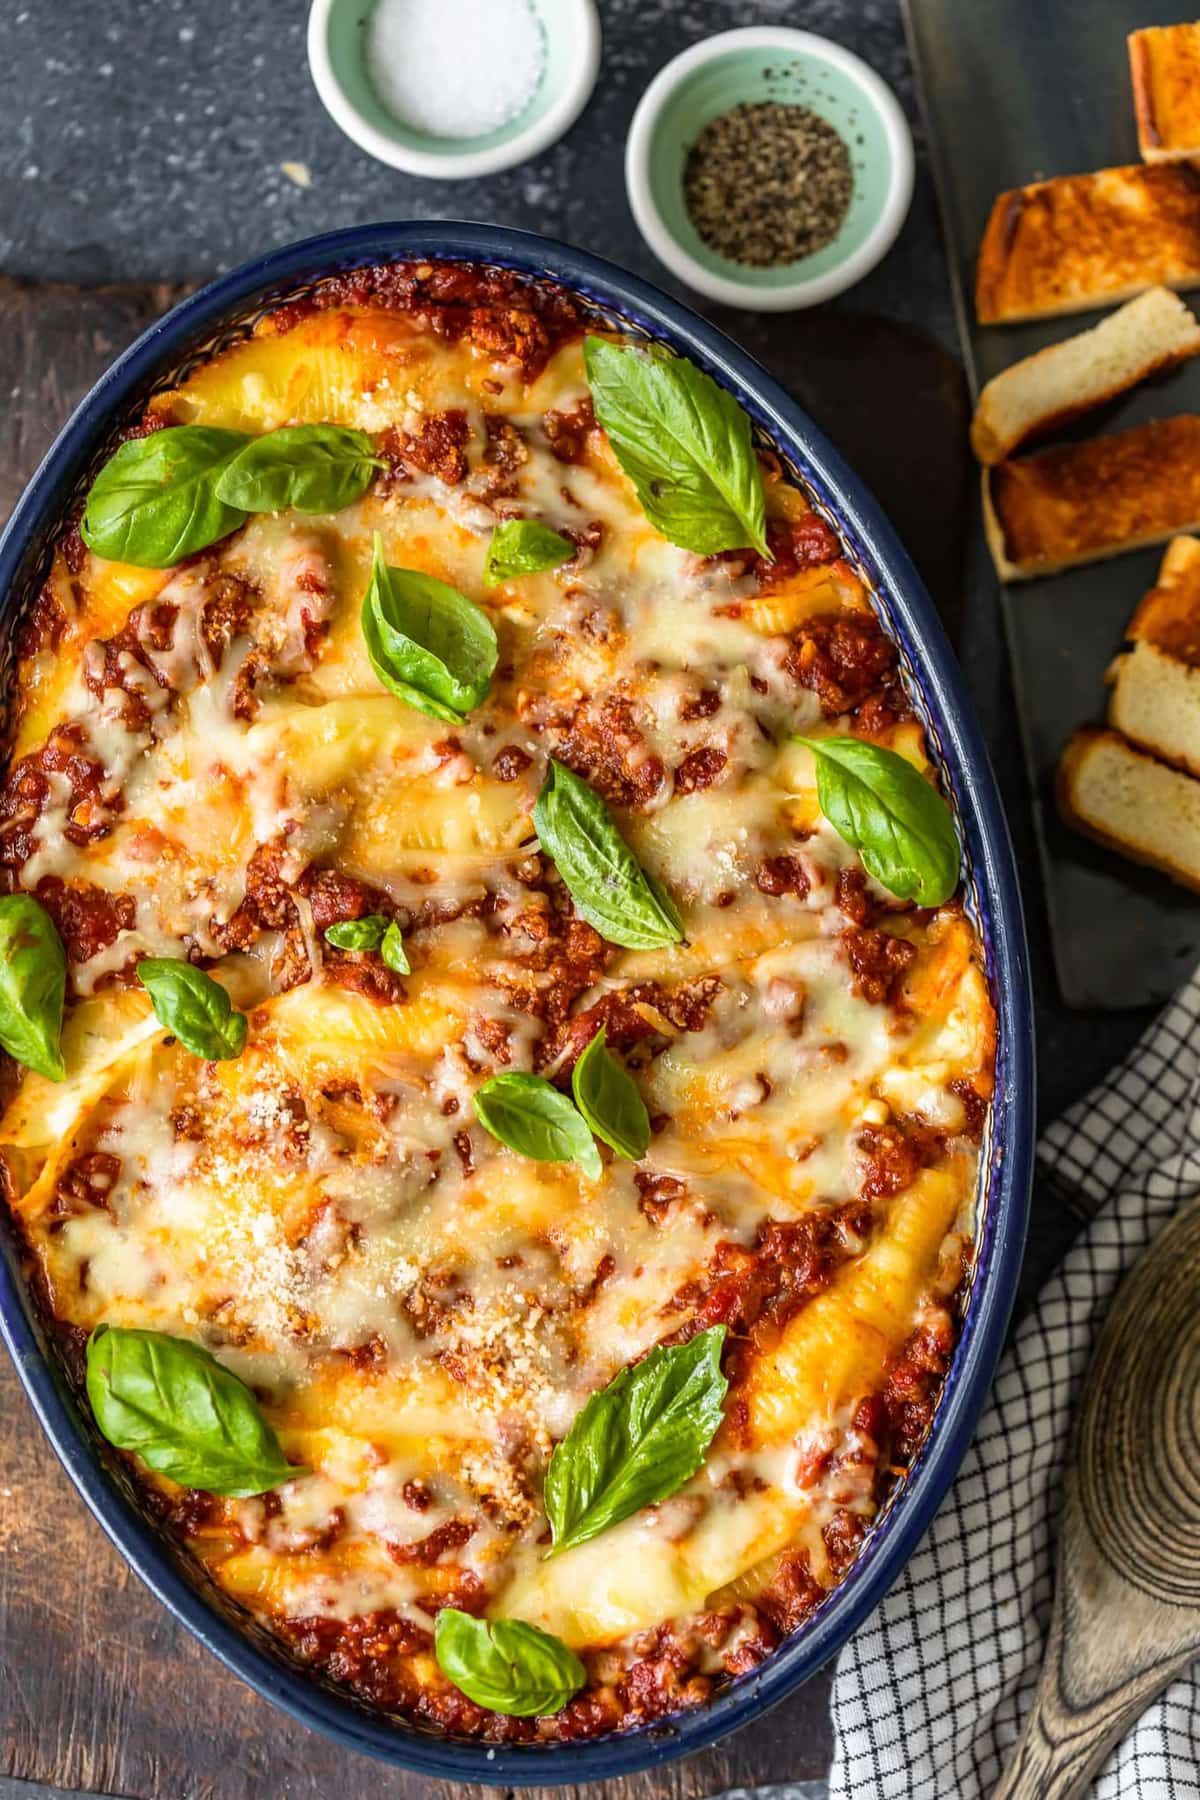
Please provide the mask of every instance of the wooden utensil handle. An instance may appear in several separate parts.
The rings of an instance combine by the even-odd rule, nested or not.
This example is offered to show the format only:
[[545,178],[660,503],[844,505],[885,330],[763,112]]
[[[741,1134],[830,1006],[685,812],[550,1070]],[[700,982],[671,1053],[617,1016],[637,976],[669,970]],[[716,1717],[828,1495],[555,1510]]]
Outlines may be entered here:
[[993,1800],[1077,1800],[1114,1746],[1135,1723],[1152,1699],[1189,1663],[1194,1653],[1190,1650],[1136,1676],[1085,1705],[1073,1705],[1062,1690],[1062,1625],[1056,1611],[1038,1690],[1012,1758],[993,1794]]

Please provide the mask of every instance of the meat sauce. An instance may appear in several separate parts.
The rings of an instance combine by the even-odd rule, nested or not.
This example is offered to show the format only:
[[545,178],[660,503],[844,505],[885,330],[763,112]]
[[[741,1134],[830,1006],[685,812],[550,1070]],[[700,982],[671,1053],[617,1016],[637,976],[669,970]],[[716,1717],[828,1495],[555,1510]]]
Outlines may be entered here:
[[420,263],[391,265],[354,270],[323,283],[311,296],[276,309],[272,320],[275,330],[285,333],[312,312],[344,307],[375,308],[405,315],[414,328],[454,342],[467,337],[475,348],[501,361],[515,360],[528,380],[538,373],[558,345],[581,334],[587,317],[577,301],[558,287],[502,269],[470,264]]

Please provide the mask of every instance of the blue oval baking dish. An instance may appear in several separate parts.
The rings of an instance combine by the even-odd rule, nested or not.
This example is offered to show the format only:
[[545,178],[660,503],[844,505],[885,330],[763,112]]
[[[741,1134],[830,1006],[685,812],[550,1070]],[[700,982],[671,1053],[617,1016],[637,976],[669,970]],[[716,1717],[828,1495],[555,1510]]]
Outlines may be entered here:
[[503,1747],[446,1738],[372,1712],[305,1670],[205,1578],[146,1516],[90,1426],[46,1340],[22,1275],[12,1234],[0,1232],[0,1328],[37,1415],[72,1480],[109,1536],[155,1595],[214,1655],[268,1699],[346,1747],[443,1781],[546,1785],[614,1779],[693,1752],[760,1716],[829,1660],[882,1598],[927,1527],[970,1441],[1003,1341],[1020,1268],[1031,1180],[1034,1111],[1032,1009],[1019,889],[1001,805],[964,684],[934,610],[908,557],[868,493],[809,418],[755,362],[712,326],[653,287],[594,256],[534,235],[483,225],[421,222],[356,227],[287,246],[220,278],[149,329],[109,370],[75,412],[31,482],[0,542],[0,628],[7,637],[23,596],[35,590],[56,530],[118,425],[171,372],[243,331],[263,311],[348,268],[404,258],[474,260],[551,278],[591,300],[613,321],[649,333],[700,363],[737,395],[839,530],[899,646],[906,673],[957,811],[967,854],[968,900],[981,933],[997,1020],[997,1087],[982,1165],[977,1262],[959,1344],[928,1439],[907,1478],[895,1491],[848,1575],[789,1640],[755,1671],[729,1684],[702,1707],[664,1722],[589,1742]]

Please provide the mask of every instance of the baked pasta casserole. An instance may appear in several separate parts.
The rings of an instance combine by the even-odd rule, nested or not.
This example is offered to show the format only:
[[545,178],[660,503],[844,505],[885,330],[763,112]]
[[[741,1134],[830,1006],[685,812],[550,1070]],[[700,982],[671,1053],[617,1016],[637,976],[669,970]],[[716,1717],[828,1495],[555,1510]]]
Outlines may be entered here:
[[111,1453],[211,1578],[307,1663],[372,1705],[452,1732],[508,1741],[578,1738],[665,1717],[761,1662],[842,1577],[928,1430],[970,1276],[977,1174],[992,1085],[994,1023],[977,935],[960,898],[956,833],[889,637],[837,532],[726,392],[691,363],[623,334],[563,289],[483,266],[419,264],[358,270],[278,309],[154,396],[97,475],[17,633],[9,762],[0,797],[0,1038],[8,1053],[0,1134],[8,1199],[43,1309]]

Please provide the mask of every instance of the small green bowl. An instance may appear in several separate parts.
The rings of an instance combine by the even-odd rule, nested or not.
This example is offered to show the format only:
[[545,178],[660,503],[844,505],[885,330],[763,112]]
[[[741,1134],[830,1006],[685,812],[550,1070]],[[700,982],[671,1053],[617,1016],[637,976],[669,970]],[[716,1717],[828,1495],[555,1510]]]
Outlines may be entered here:
[[378,160],[410,173],[437,178],[463,178],[487,175],[522,162],[557,140],[573,123],[592,93],[599,64],[601,30],[594,0],[529,0],[544,38],[545,60],[539,85],[521,114],[486,135],[470,138],[439,137],[411,127],[388,110],[375,92],[367,69],[365,50],[368,22],[377,0],[314,0],[309,13],[307,43],[310,71],[319,97],[335,122],[354,142]]
[[[797,29],[752,27],[716,35],[680,54],[661,71],[643,95],[631,126],[626,154],[626,180],[631,207],[647,244],[675,275],[708,297],[728,305],[759,310],[790,310],[817,304],[845,290],[874,267],[894,242],[909,208],[913,183],[913,146],[908,124],[891,90],[859,57],[826,39]],[[814,254],[784,265],[756,268],[719,255],[704,242],[689,217],[684,196],[684,173],[689,150],[710,121],[738,104],[768,101],[804,105],[837,129],[851,151],[855,190],[837,238]]]

